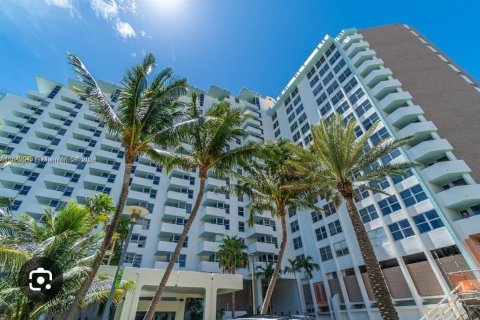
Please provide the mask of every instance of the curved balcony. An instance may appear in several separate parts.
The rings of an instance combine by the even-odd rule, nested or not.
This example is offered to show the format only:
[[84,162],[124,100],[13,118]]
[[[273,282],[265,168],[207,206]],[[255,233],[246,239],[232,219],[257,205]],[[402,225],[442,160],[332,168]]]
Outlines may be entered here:
[[209,220],[213,218],[224,218],[226,214],[225,209],[213,207],[211,206],[203,206],[200,212],[200,220],[205,221]]
[[170,183],[169,184],[173,186],[185,187],[188,188],[191,186],[190,181],[190,180],[177,177],[172,176],[170,179]]
[[461,210],[480,203],[480,185],[477,184],[473,185],[468,185],[456,186],[444,191],[437,193],[437,196],[442,204],[446,207],[456,210]]
[[218,234],[224,235],[226,231],[225,226],[211,223],[205,223],[201,226],[200,231],[200,236],[203,237],[214,236]]
[[374,51],[370,49],[366,49],[368,50],[361,51],[356,54],[351,60],[351,64],[356,67],[357,67],[362,64],[365,60],[371,59],[372,57],[376,55],[375,51]]
[[423,109],[417,105],[408,106],[399,108],[390,114],[387,118],[391,124],[398,128],[402,128],[409,123],[417,120],[419,116],[424,114]]
[[365,83],[370,87],[376,86],[375,85],[379,82],[385,80],[387,80],[393,74],[391,70],[388,68],[380,68],[382,69],[375,70],[369,73],[364,79]]
[[363,35],[357,33],[346,37],[343,41],[343,48],[347,51],[349,47],[355,43],[360,41],[363,40]]
[[387,95],[380,100],[380,103],[381,107],[385,112],[389,113],[393,112],[396,109],[412,99],[412,97],[409,92],[405,91],[400,91],[402,92],[394,92]]
[[345,54],[348,56],[346,57],[352,58],[356,53],[369,47],[369,43],[363,40],[360,41],[352,44],[345,52]]
[[397,133],[397,136],[400,138],[411,136],[412,140],[408,143],[413,145],[419,142],[428,138],[431,134],[433,132],[437,131],[437,127],[430,121],[424,121],[412,123],[408,125]]
[[167,194],[167,199],[176,201],[185,202],[189,202],[188,194],[180,192],[172,191],[168,191]]
[[217,262],[205,261],[201,261],[198,266],[199,267],[199,271],[212,273],[220,273],[222,272],[219,266],[219,263]]
[[176,242],[164,241],[160,241],[162,240],[158,241],[157,250],[157,255],[168,253],[173,253],[176,247],[177,243]]
[[363,77],[367,76],[370,72],[384,65],[384,61],[383,60],[378,58],[373,58],[375,59],[368,60],[363,62],[358,68],[358,73]]
[[455,160],[451,161],[444,161],[436,163],[433,165],[425,168],[421,170],[422,174],[427,181],[437,184],[441,185],[448,182],[460,177],[464,174],[467,174],[471,172],[471,170],[466,163],[462,160]]
[[162,222],[160,229],[159,237],[160,236],[167,236],[173,234],[180,234],[183,232],[184,226],[182,225],[173,224],[173,223]]
[[251,243],[253,244],[248,245],[248,252],[250,253],[254,253],[259,254],[257,253],[264,254],[262,253],[277,254],[278,252],[278,248],[276,248],[275,244],[269,243],[257,242]]
[[435,159],[439,158],[447,152],[453,150],[453,148],[450,144],[446,139],[438,139],[434,140],[430,140],[424,141],[413,147],[407,151],[410,155],[412,160],[419,162],[426,163]]
[[274,234],[273,227],[264,225],[254,224],[254,225],[251,229],[249,226],[246,230],[246,237],[249,238],[256,238],[261,237],[266,235],[270,235]]
[[222,187],[226,185],[226,181],[224,180],[211,177],[208,177],[206,181],[206,185],[207,187],[211,187],[215,188]]
[[162,218],[169,218],[169,219],[178,217],[183,218],[187,218],[187,216],[186,209],[184,208],[175,207],[166,205],[164,210],[164,214]]
[[397,88],[401,87],[401,84],[399,80],[395,79],[390,79],[392,80],[386,80],[379,82],[376,86],[371,89],[371,93],[376,99],[380,100],[388,94],[397,91]]
[[210,253],[216,253],[219,249],[221,242],[205,241],[199,243],[197,249],[197,253],[198,255],[202,255]]

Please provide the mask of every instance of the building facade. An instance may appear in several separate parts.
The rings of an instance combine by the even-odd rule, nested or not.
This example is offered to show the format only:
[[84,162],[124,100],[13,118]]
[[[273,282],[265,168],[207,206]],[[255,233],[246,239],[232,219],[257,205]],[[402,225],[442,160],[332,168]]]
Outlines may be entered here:
[[[389,177],[376,186],[384,190],[388,195],[363,192],[357,206],[370,236],[391,292],[402,319],[418,319],[425,311],[451,292],[454,286],[447,273],[478,268],[480,257],[480,187],[477,183],[480,176],[479,149],[475,148],[477,125],[480,115],[480,89],[478,83],[430,42],[409,26],[394,25],[363,30],[347,29],[334,38],[326,36],[275,100],[244,89],[235,98],[229,91],[213,86],[206,92],[194,88],[204,110],[221,100],[243,108],[253,116],[244,125],[250,136],[232,146],[247,142],[284,138],[306,147],[311,141],[310,126],[336,113],[358,120],[358,137],[379,120],[380,124],[370,142],[373,146],[392,137],[414,136],[408,145],[380,160],[378,164],[401,160],[416,161],[422,165],[403,178]],[[0,148],[12,156],[21,154],[52,159],[63,157],[95,157],[95,161],[69,163],[50,161],[10,166],[0,172],[0,195],[13,199],[13,210],[38,216],[45,208],[57,208],[71,199],[81,202],[99,192],[105,192],[117,200],[119,189],[115,187],[122,178],[123,154],[118,139],[104,130],[88,105],[68,89],[79,84],[72,79],[67,87],[47,79],[37,78],[38,91],[31,91],[24,97],[0,94]],[[339,319],[375,319],[379,316],[359,249],[344,205],[338,208],[325,199],[318,199],[323,212],[289,212],[289,240],[285,259],[308,254],[321,266],[313,278],[296,281],[289,275],[283,275],[274,294],[273,309],[277,314],[290,312],[295,313],[302,309],[317,310],[321,318],[329,319],[332,313]],[[134,267],[164,269],[192,206],[198,187],[196,173],[175,169],[168,173],[145,157],[140,157],[135,164],[127,205],[139,205],[149,209],[150,215],[136,226],[126,261]],[[177,270],[221,273],[215,255],[223,235],[238,235],[244,239],[256,265],[275,261],[280,239],[279,223],[267,215],[257,217],[253,229],[247,226],[248,200],[213,192],[217,186],[237,182],[208,177],[206,192],[198,218],[190,232],[187,243],[176,266]],[[251,310],[251,269],[238,271],[246,278],[238,309]],[[118,97],[118,88],[108,83],[100,83],[114,105]],[[261,304],[261,283],[257,281],[257,305]]]

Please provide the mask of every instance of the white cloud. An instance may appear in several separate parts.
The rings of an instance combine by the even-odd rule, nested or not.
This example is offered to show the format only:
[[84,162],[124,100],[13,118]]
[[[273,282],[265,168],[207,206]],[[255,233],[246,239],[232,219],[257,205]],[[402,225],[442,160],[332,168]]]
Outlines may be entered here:
[[72,0],[45,0],[46,4],[51,6],[60,7],[58,8],[72,9],[73,7],[73,5]]
[[90,5],[91,7],[97,15],[105,19],[110,20],[118,16],[119,10],[118,3],[114,0],[107,1],[101,0],[90,0]]
[[124,22],[118,19],[115,25],[115,28],[119,35],[124,38],[128,38],[135,37],[136,35],[135,31],[131,25],[127,22]]

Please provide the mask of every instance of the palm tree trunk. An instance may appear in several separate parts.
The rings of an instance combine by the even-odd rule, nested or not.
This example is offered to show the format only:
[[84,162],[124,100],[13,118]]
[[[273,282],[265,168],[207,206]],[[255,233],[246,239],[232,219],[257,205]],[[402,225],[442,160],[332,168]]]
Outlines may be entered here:
[[153,298],[147,313],[144,319],[147,320],[152,320],[155,312],[157,308],[160,301],[160,298],[165,288],[170,275],[177,260],[179,256],[185,240],[199,210],[202,199],[205,191],[206,177],[206,173],[199,173],[200,179],[200,185],[198,194],[193,208],[188,220],[184,227],[183,231],[175,248],[173,255],[171,257],[161,281]]
[[232,291],[231,297],[232,299],[232,320],[235,316],[235,307],[236,309],[235,300],[235,291]]
[[270,302],[277,279],[279,275],[287,241],[287,230],[285,214],[285,208],[281,208],[279,211],[279,215],[281,220],[282,232],[282,239],[276,264],[272,277],[269,283],[268,287],[261,310],[261,314],[264,314],[268,312],[268,308],[270,304]]
[[95,257],[91,270],[84,280],[72,304],[66,314],[63,320],[71,320],[76,319],[76,315],[79,313],[81,303],[85,297],[96,275],[105,255],[119,222],[124,209],[125,204],[128,194],[129,184],[134,158],[133,156],[128,156],[128,151],[125,154],[125,167],[121,191],[115,212],[109,227],[106,233],[102,243]]
[[371,285],[374,295],[376,299],[378,308],[383,320],[398,320],[399,318],[390,293],[374,251],[373,247],[369,239],[363,223],[353,200],[353,195],[350,190],[344,191],[339,188],[339,190],[346,201],[346,205],[357,239]]

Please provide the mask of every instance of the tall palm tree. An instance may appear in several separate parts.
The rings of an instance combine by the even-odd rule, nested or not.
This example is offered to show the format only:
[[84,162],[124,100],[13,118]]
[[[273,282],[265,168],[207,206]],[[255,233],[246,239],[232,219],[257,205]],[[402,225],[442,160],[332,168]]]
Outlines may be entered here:
[[320,269],[319,264],[318,264],[314,262],[312,257],[308,255],[309,256],[304,256],[299,259],[298,263],[301,267],[301,270],[304,272],[307,279],[312,279],[314,270],[318,270]]
[[396,320],[398,316],[373,248],[354,202],[356,195],[356,189],[364,190],[368,189],[374,192],[384,192],[370,186],[380,182],[388,175],[400,176],[405,175],[405,170],[414,166],[414,163],[402,162],[394,162],[380,165],[377,160],[404,145],[410,138],[391,140],[373,146],[369,145],[369,140],[378,126],[378,122],[369,129],[358,139],[355,133],[357,123],[354,119],[345,123],[341,116],[337,114],[331,120],[324,120],[312,128],[313,142],[309,150],[296,147],[292,147],[296,154],[293,164],[296,172],[306,180],[315,183],[324,190],[329,198],[334,200],[335,205],[339,206],[342,199],[346,202],[347,211],[353,226],[379,310],[383,319]]
[[279,250],[278,257],[273,275],[269,283],[262,307],[261,313],[267,312],[270,301],[277,279],[279,275],[287,241],[287,232],[286,213],[288,208],[295,209],[307,209],[318,210],[315,204],[320,194],[319,189],[314,184],[308,184],[300,177],[287,170],[292,153],[289,149],[290,144],[285,141],[281,141],[277,143],[272,143],[265,147],[266,152],[262,152],[260,160],[252,159],[245,167],[246,175],[236,175],[236,178],[242,181],[242,184],[231,186],[236,194],[245,194],[250,198],[249,209],[250,214],[248,221],[249,226],[252,227],[256,216],[268,212],[275,218],[279,219],[281,223],[282,237]]
[[69,311],[64,319],[74,319],[76,313],[79,309],[80,304],[92,283],[114,235],[125,205],[133,163],[138,156],[157,154],[152,144],[165,145],[168,140],[169,134],[181,114],[179,110],[180,103],[178,98],[184,95],[186,90],[186,80],[177,80],[170,68],[164,69],[150,80],[150,76],[155,66],[155,57],[151,54],[147,54],[141,63],[128,69],[123,77],[120,89],[118,108],[114,108],[100,88],[96,81],[80,59],[76,56],[69,53],[68,58],[75,72],[82,81],[84,88],[74,90],[81,96],[85,97],[92,107],[102,123],[106,125],[107,129],[121,140],[124,151],[124,170],[120,193],[115,212],[93,263],[91,271],[79,290]]
[[[93,257],[88,254],[95,247],[98,240],[97,234],[92,232],[93,228],[97,223],[91,219],[92,212],[85,207],[74,203],[70,203],[58,212],[47,211],[43,213],[43,224],[39,224],[36,220],[27,215],[23,215],[18,219],[10,215],[0,216],[0,280],[0,310],[5,310],[5,319],[38,319],[45,314],[59,314],[66,311],[73,300],[75,294],[90,269],[89,265]],[[44,257],[54,260],[62,271],[63,283],[60,292],[51,300],[43,303],[29,300],[21,291],[15,280],[25,262],[36,257]],[[82,306],[86,307],[106,298],[113,282],[110,278],[98,275],[89,290]],[[123,282],[121,287],[115,293],[115,301],[120,302],[124,292],[133,286],[133,282]]]
[[[272,278],[275,268],[275,264],[271,262],[270,262],[266,264],[265,267],[262,265],[257,266],[256,269],[261,270],[256,272],[256,277],[259,279],[265,280],[267,282],[267,286],[270,282],[270,281]],[[282,273],[282,271],[280,269],[279,275],[283,274]]]
[[298,273],[301,271],[302,267],[300,264],[300,258],[297,258],[293,259],[288,259],[288,265],[286,266],[285,267],[283,272],[286,274],[292,274],[294,275],[297,286],[298,295],[301,309],[302,313],[305,313],[306,310],[305,299],[303,295],[300,278],[299,280],[298,275]]
[[[220,245],[217,253],[217,257],[219,260],[219,265],[223,270],[223,271],[231,274],[235,274],[238,268],[246,268],[248,264],[248,256],[245,251],[247,247],[242,239],[241,239],[236,236],[227,236]],[[232,318],[236,317],[235,316],[235,291],[232,291]]]
[[204,195],[207,176],[211,174],[219,176],[243,163],[258,152],[260,145],[255,143],[249,143],[231,149],[230,145],[235,143],[237,139],[245,138],[247,134],[242,125],[250,116],[243,110],[231,107],[229,103],[223,102],[213,106],[203,115],[198,105],[196,94],[192,93],[192,100],[187,109],[186,120],[195,123],[180,133],[176,140],[182,141],[172,151],[158,150],[155,157],[160,161],[167,162],[167,169],[177,166],[187,170],[197,169],[199,179],[199,190],[194,205],[170,260],[157,290],[153,298],[145,319],[152,320],[169,277],[180,254],[181,249],[199,209]]

